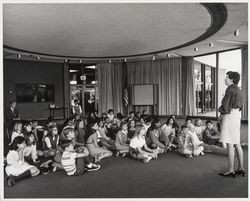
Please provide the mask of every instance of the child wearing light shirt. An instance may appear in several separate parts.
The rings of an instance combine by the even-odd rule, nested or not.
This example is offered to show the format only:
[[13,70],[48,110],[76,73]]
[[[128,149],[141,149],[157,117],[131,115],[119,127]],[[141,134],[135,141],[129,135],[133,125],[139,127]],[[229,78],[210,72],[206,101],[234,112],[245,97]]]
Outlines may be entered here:
[[153,150],[147,147],[145,139],[146,131],[145,127],[141,125],[136,127],[135,136],[131,139],[130,146],[130,150],[129,152],[131,157],[138,160],[142,160],[145,163],[149,162],[150,160],[154,158],[155,160],[157,157],[157,151],[155,150]]

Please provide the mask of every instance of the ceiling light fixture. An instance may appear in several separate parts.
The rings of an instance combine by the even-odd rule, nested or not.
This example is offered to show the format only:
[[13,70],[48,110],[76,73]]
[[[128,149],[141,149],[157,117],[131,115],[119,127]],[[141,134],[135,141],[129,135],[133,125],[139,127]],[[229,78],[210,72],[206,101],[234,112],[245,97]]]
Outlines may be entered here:
[[16,56],[20,59],[21,58],[21,54],[19,54]]
[[82,63],[82,62],[81,58],[79,62]]
[[194,51],[197,52],[198,50],[197,46],[195,49],[194,47]]
[[235,30],[233,34],[235,35],[233,36],[239,36],[239,30]]
[[125,57],[124,62],[126,62],[127,61]]
[[68,59],[65,59],[64,62],[67,63],[68,61]]
[[214,47],[214,44],[213,43],[209,43],[209,47]]

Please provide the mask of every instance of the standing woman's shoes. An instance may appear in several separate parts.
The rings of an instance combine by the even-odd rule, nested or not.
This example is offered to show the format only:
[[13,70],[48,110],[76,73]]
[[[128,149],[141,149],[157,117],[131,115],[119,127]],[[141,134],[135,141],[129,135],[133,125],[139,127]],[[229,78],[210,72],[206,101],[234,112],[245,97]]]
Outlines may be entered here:
[[245,173],[247,173],[243,170],[238,170],[234,172],[238,175],[243,175],[241,176],[245,177]]
[[232,172],[228,173],[219,173],[218,175],[225,177],[231,177],[235,178],[236,174],[235,172]]

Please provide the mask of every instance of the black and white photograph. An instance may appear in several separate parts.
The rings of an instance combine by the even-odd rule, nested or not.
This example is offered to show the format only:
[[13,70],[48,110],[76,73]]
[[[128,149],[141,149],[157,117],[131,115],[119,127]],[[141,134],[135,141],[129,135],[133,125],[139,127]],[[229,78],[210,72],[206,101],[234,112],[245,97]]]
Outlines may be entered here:
[[72,1],[49,1],[1,2],[2,36],[2,70],[0,74],[2,82],[1,153],[2,166],[0,200],[25,199],[63,200],[142,199],[166,200],[171,199],[249,199],[248,172],[248,33],[248,1],[192,1],[188,2],[142,1],[102,1],[98,2]]

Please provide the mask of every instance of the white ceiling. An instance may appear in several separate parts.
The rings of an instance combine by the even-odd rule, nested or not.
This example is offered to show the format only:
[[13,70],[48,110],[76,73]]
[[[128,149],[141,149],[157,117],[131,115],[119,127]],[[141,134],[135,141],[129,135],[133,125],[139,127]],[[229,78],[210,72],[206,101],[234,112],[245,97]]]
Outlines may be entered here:
[[[210,14],[206,8],[200,4],[196,3],[139,3],[133,4],[129,3],[105,4],[97,3],[67,4],[4,4],[3,9],[3,44],[15,48],[37,53],[69,57],[88,58],[93,61],[97,59],[117,57],[129,59],[131,55],[137,55],[165,50],[190,42],[205,33],[212,23]],[[225,3],[228,14],[227,22],[217,33],[205,40],[193,45],[170,51],[177,55],[190,56],[239,47],[248,42],[248,18],[247,3]],[[5,52],[17,54],[19,51],[9,50],[5,48]],[[234,36],[233,33],[237,28],[240,32],[240,36]],[[12,54],[5,54],[5,58],[14,58]],[[30,57],[30,53],[20,53],[25,57]],[[168,52],[158,53],[158,56],[165,56]],[[212,48],[207,45],[211,42],[215,43]],[[193,51],[194,46],[199,48],[198,52]],[[134,60],[142,56],[133,56]],[[41,55],[42,59],[47,57]]]

